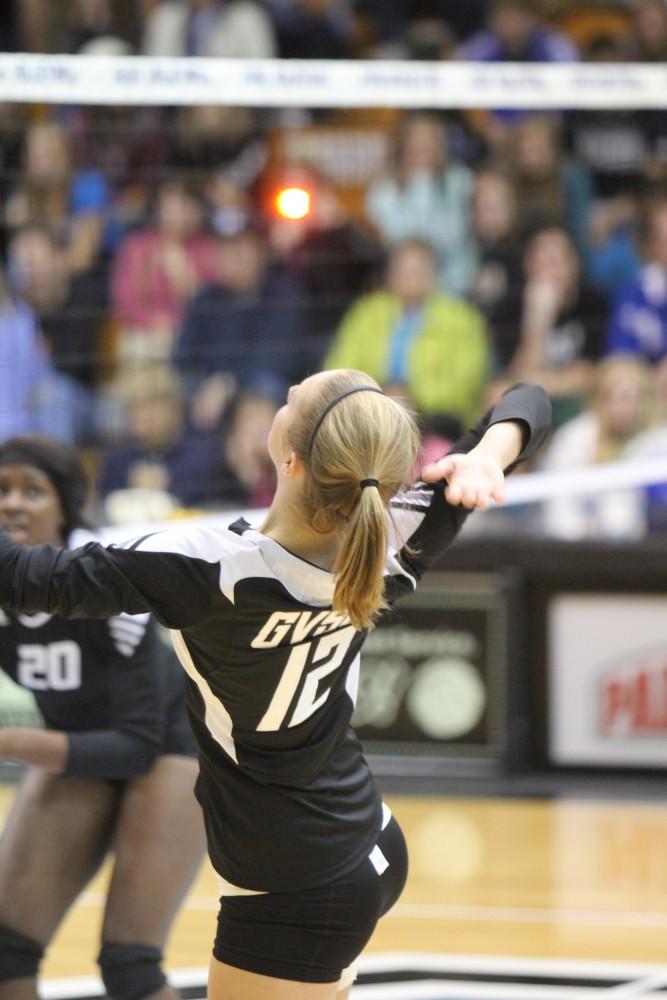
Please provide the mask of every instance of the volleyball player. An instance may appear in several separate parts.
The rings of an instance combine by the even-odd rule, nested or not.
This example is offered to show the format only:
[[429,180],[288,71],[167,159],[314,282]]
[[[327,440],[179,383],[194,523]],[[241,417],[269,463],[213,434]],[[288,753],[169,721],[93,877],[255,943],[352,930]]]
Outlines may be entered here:
[[[196,753],[184,706],[182,672],[171,650],[159,639],[148,613],[134,618],[122,614],[105,620],[69,620],[47,613],[0,613],[0,667],[35,696],[47,729],[0,729],[0,757],[28,764],[0,839],[0,1000],[35,1000],[40,961],[66,911],[95,873],[112,846],[115,858],[104,909],[99,962],[107,994],[113,1000],[171,1000],[177,996],[161,970],[162,949],[175,913],[200,864],[204,850],[203,822],[193,791],[197,770]],[[71,447],[45,438],[15,438],[0,445],[0,524],[20,552],[39,542],[60,546],[79,533],[86,484],[79,458]]]
[[348,995],[353,965],[381,916],[398,898],[406,876],[406,849],[399,826],[382,803],[350,723],[356,691],[360,648],[382,608],[413,588],[424,571],[455,536],[469,510],[503,499],[503,471],[533,451],[545,436],[550,418],[549,400],[539,387],[512,388],[447,457],[422,471],[424,481],[398,493],[414,467],[419,435],[410,414],[362,372],[341,370],[313,375],[290,390],[287,403],[276,415],[267,444],[277,472],[277,490],[260,531],[241,519],[226,529],[200,524],[154,532],[119,548],[91,544],[74,551],[20,547],[0,535],[0,606],[81,617],[152,611],[169,629],[187,677],[187,702],[199,750],[198,796],[204,811],[210,858],[221,879],[221,905],[209,976],[209,1000],[340,1000]]

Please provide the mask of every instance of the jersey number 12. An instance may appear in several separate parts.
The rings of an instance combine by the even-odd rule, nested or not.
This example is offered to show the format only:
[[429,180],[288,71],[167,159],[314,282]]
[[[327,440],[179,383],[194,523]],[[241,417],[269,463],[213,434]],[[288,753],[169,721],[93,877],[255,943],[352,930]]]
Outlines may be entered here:
[[297,726],[305,721],[325,703],[331,691],[330,686],[318,695],[318,690],[321,680],[342,665],[356,632],[351,626],[299,645],[292,649],[268,709],[257,727],[257,731],[275,731],[280,729],[286,718],[304,672],[309,668],[296,705],[288,723],[289,727]]

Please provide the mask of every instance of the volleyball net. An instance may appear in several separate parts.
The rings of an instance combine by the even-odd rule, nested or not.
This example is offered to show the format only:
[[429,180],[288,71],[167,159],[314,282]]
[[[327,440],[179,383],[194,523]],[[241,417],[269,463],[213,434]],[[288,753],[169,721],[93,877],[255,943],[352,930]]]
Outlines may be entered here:
[[[560,225],[581,255],[587,235],[578,211],[595,215],[600,204],[621,206],[619,219],[604,232],[610,249],[636,225],[643,195],[662,181],[662,134],[649,115],[665,110],[667,67],[663,64],[604,63],[522,64],[448,62],[231,60],[8,54],[0,56],[0,99],[5,117],[4,189],[7,208],[4,236],[7,282],[40,313],[37,266],[22,238],[29,227],[52,226],[52,203],[42,181],[50,170],[29,148],[31,131],[54,121],[65,138],[70,167],[69,218],[60,220],[59,243],[64,246],[92,220],[87,250],[83,234],[79,259],[70,252],[69,313],[54,326],[46,312],[43,332],[59,372],[74,378],[75,411],[94,405],[86,430],[69,437],[87,450],[103,496],[117,494],[122,475],[101,477],[109,454],[125,447],[124,475],[143,491],[136,505],[105,506],[103,517],[125,522],[145,521],[141,497],[169,491],[154,456],[165,446],[160,440],[151,452],[151,420],[167,420],[166,414],[140,414],[148,397],[174,406],[181,396],[210,445],[216,433],[227,443],[209,449],[209,465],[222,457],[223,473],[209,476],[208,491],[185,490],[172,507],[212,509],[219,494],[227,507],[263,506],[268,496],[266,461],[258,442],[284,384],[325,364],[338,331],[359,301],[384,289],[383,260],[396,244],[415,238],[427,243],[439,218],[409,220],[410,201],[398,202],[392,218],[392,193],[377,191],[410,114],[425,112],[446,128],[447,160],[461,170],[455,180],[467,194],[449,190],[438,209],[453,231],[436,250],[439,290],[472,304],[482,315],[490,339],[482,364],[490,382],[511,362],[512,328],[525,301],[525,243],[513,245],[506,262],[504,326],[497,345],[496,312],[484,312],[488,283],[498,279],[497,257],[485,276],[487,289],[476,288],[483,255],[478,234],[479,178],[504,160],[497,172],[511,183],[519,168],[512,160],[515,129],[536,118],[558,123],[561,164],[601,176],[603,191],[558,192],[560,219],[548,214],[531,221],[530,232]],[[667,480],[667,442],[662,452],[660,401],[644,406],[655,390],[652,370],[635,375],[635,403],[637,432],[654,432],[647,446],[626,452],[615,439],[607,449],[590,447],[591,458],[614,457],[620,462],[525,473],[508,483],[508,506],[633,493],[630,535],[642,533],[647,503]],[[257,222],[270,264],[295,273],[297,282],[277,283],[263,315],[286,320],[272,342],[237,318],[256,288],[244,288],[244,258],[228,248],[249,221]],[[154,210],[165,184],[185,178],[204,210],[199,232],[170,241],[158,265],[140,236],[156,228]],[[605,324],[590,312],[563,318],[565,350],[576,360],[604,356]],[[237,285],[232,296],[206,294],[207,285],[219,283],[217,250],[205,245],[204,233],[228,245],[226,267]],[[598,298],[610,324],[615,291],[613,263],[598,253]],[[249,357],[256,374],[251,394],[272,404],[245,412],[229,403],[247,375]],[[452,438],[451,426],[468,420],[470,407],[459,401],[454,420],[425,420],[434,445]],[[552,176],[519,184],[517,197],[550,198]],[[619,140],[644,135],[646,147],[611,151],[614,115]],[[507,131],[502,158],[488,151],[495,125]],[[563,419],[590,406],[595,378],[586,392]],[[348,239],[327,246],[328,226],[339,231],[349,223]],[[106,289],[101,302],[84,278],[94,271]],[[374,336],[373,309],[369,306],[367,325],[359,323],[357,339]],[[189,316],[190,356],[179,354],[178,344]],[[202,476],[206,459],[197,467],[181,463],[181,478]],[[643,178],[642,157],[651,146],[652,176]],[[473,322],[458,331],[458,344],[474,336]],[[163,205],[164,212],[189,212],[183,201]],[[160,519],[172,509],[160,503],[151,512]],[[293,338],[290,323],[304,331],[302,343]],[[304,303],[294,303],[295,287],[304,290]],[[623,250],[639,255],[628,236]],[[366,232],[370,243],[360,251],[359,241]],[[591,341],[583,354],[574,341]],[[178,388],[163,371],[183,380]],[[645,115],[633,133],[632,118]],[[155,301],[162,288],[164,309]],[[124,252],[134,238],[134,255]],[[595,320],[595,337],[585,326]]]
[[0,100],[69,105],[191,106],[204,104],[256,108],[271,107],[287,109],[466,109],[501,108],[523,110],[601,109],[613,110],[665,109],[666,64],[600,63],[489,63],[374,60],[263,60],[188,58],[156,58],[136,56],[72,56],[3,53],[0,68]]

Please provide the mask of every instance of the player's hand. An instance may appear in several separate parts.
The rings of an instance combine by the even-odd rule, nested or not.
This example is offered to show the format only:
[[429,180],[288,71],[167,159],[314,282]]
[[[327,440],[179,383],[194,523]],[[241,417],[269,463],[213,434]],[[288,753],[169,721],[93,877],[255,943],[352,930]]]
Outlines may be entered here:
[[496,459],[487,455],[478,455],[473,451],[466,454],[455,454],[446,456],[438,461],[427,466],[422,471],[422,477],[425,482],[437,482],[446,479],[447,485],[444,491],[445,499],[453,506],[462,506],[469,509],[484,509],[495,503],[503,503],[505,496],[505,481],[502,467]]

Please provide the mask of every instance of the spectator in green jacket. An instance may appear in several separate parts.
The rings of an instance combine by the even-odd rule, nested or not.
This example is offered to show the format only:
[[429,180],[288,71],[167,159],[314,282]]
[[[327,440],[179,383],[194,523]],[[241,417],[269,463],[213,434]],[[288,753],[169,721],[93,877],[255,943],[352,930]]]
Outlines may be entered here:
[[434,251],[427,243],[410,239],[399,244],[390,252],[385,289],[362,296],[346,313],[325,359],[324,368],[356,368],[367,372],[387,390],[407,398],[424,420],[426,427],[437,427],[443,436],[450,437],[476,417],[488,374],[489,354],[484,320],[477,310],[465,302],[437,290],[437,263]]

